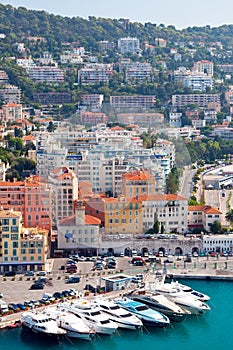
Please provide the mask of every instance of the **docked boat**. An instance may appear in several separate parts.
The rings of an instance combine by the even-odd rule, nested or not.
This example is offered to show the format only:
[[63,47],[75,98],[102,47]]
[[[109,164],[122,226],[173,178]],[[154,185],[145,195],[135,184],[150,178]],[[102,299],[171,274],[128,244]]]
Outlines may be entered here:
[[200,315],[205,314],[208,310],[209,312],[210,308],[207,304],[188,295],[178,287],[175,287],[169,283],[165,283],[158,281],[156,282],[151,284],[147,284],[145,290],[153,293],[157,293],[165,296],[170,300],[174,302],[178,305],[184,309],[189,311],[193,315]]
[[195,290],[188,286],[180,283],[177,281],[173,281],[172,280],[171,285],[179,288],[188,295],[190,295],[195,298],[201,301],[205,302],[210,300],[210,297],[207,295]]
[[109,318],[117,324],[119,328],[124,328],[132,330],[140,329],[143,325],[141,320],[130,312],[121,307],[112,300],[111,300],[104,298],[97,298],[96,297],[95,302],[100,308],[103,312],[107,314]]
[[58,326],[56,321],[52,320],[48,315],[44,314],[46,313],[27,311],[29,312],[23,312],[22,315],[22,326],[23,326],[28,329],[35,333],[53,336],[61,336],[66,335],[67,331],[63,329]]
[[172,301],[170,300],[165,296],[157,293],[135,292],[134,293],[129,295],[130,298],[136,301],[140,302],[157,311],[160,312],[169,317],[170,320],[176,322],[180,322],[184,320],[187,316],[191,314],[188,310],[184,309]]
[[50,318],[56,321],[59,327],[67,331],[66,335],[68,336],[68,337],[81,339],[82,340],[92,340],[95,334],[95,332],[89,326],[85,324],[84,320],[78,315],[74,315],[74,314],[68,311],[61,309],[58,304],[58,307],[54,307],[48,308],[44,311]]
[[151,326],[163,327],[167,326],[171,323],[170,322],[169,318],[165,315],[150,308],[146,305],[140,302],[132,300],[132,299],[125,297],[119,299],[115,299],[115,301],[118,305],[140,318],[144,325],[145,324]]
[[62,306],[65,310],[67,310],[76,315],[78,315],[83,318],[83,319],[87,325],[91,328],[97,333],[102,334],[111,335],[115,333],[118,327],[116,323],[111,320],[110,320],[109,316],[101,311],[100,307],[96,304],[87,300],[82,299],[69,303],[63,303]]

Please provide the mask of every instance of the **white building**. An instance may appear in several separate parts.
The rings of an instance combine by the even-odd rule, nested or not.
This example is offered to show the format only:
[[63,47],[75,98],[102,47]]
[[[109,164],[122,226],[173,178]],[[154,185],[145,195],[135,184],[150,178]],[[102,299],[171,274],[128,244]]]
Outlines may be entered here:
[[214,235],[210,236],[204,235],[203,238],[203,249],[205,252],[209,252],[213,251],[218,253],[231,252],[232,254],[233,250],[233,236],[232,234],[226,235],[220,234],[222,235]]
[[211,61],[205,60],[200,60],[202,61],[195,62],[195,63],[192,70],[195,72],[200,73],[204,73],[211,77],[213,76],[214,65]]
[[156,195],[139,196],[140,200],[142,200],[143,206],[143,227],[144,231],[152,228],[156,220],[158,220],[160,225],[164,227],[165,232],[176,232],[180,233],[184,232],[187,228],[187,217],[188,201],[186,198],[179,196],[175,194],[154,194]]
[[74,172],[66,167],[55,168],[55,169],[51,171],[48,177],[48,183],[51,189],[52,206],[53,220],[53,224],[57,225],[59,221],[74,214],[74,201],[78,199],[78,181],[77,177]]
[[83,207],[81,203],[78,202],[78,205],[76,209],[75,214],[63,220],[61,220],[58,226],[58,249],[62,249],[71,252],[77,252],[82,251],[82,252],[93,249],[96,251],[101,246],[100,237],[99,226],[102,221],[89,215],[85,215],[85,207]]
[[118,49],[121,54],[130,53],[135,54],[139,53],[140,49],[140,44],[139,39],[138,39],[134,37],[127,37],[125,38],[120,38],[118,41]]
[[182,125],[182,113],[174,112],[170,112],[169,115],[169,123],[170,127],[176,127],[180,128]]
[[216,208],[209,205],[199,205],[195,206],[190,206],[188,207],[187,220],[188,228],[191,229],[198,228],[202,228],[207,231],[210,231],[211,225],[216,221],[221,223],[222,221],[222,212],[220,211]]
[[194,91],[198,91],[203,92],[201,91],[206,91],[206,89],[208,86],[211,90],[213,87],[213,81],[212,77],[207,75],[208,74],[193,74],[184,78],[184,87],[190,88]]

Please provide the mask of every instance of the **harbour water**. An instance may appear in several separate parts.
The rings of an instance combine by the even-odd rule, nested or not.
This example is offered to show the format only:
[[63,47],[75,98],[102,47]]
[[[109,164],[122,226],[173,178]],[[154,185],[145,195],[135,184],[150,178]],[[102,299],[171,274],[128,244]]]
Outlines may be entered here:
[[72,338],[72,344],[68,339],[64,339],[60,344],[47,338],[37,337],[29,333],[25,333],[21,328],[0,331],[0,346],[1,350],[61,350],[71,350],[77,348],[81,350],[140,350],[145,349],[178,350],[215,350],[223,348],[228,349],[232,348],[233,303],[232,301],[233,293],[233,282],[215,281],[192,281],[186,280],[182,282],[196,289],[211,296],[211,300],[208,302],[212,310],[208,313],[199,317],[193,316],[180,323],[173,323],[171,327],[164,329],[157,328],[144,330],[143,332],[121,330],[115,335],[111,337],[106,336],[96,337],[93,342],[75,341]]

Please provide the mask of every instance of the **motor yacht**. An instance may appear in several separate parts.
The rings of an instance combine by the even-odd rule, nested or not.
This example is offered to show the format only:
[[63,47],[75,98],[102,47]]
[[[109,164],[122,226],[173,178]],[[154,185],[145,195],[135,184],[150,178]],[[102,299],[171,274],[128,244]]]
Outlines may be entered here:
[[112,300],[111,300],[104,298],[97,298],[96,297],[95,302],[100,308],[103,312],[107,314],[109,318],[117,324],[119,328],[124,328],[132,330],[140,329],[143,325],[141,320],[130,312],[121,307]]
[[35,333],[42,334],[50,335],[51,336],[61,336],[66,334],[67,332],[63,329],[59,327],[56,321],[52,320],[49,316],[44,313],[39,312],[27,311],[22,313],[22,326],[30,330]]
[[50,307],[45,309],[44,313],[57,322],[58,326],[63,329],[66,330],[67,334],[68,337],[81,339],[82,340],[92,340],[95,334],[95,333],[84,321],[79,315],[74,315],[74,314],[59,307],[59,305],[56,307]]
[[179,288],[184,292],[189,295],[193,296],[194,298],[199,300],[205,302],[210,300],[210,297],[207,295],[195,290],[188,286],[180,283],[177,281],[172,281],[171,284],[172,285]]
[[127,297],[122,297],[124,298],[115,299],[115,303],[116,303],[123,308],[140,318],[143,323],[144,324],[152,326],[163,327],[167,326],[171,323],[170,322],[169,318],[165,315],[150,308],[146,305],[140,302],[136,301],[133,300]]
[[140,302],[157,311],[160,312],[169,317],[170,320],[176,322],[180,322],[184,320],[187,316],[191,314],[188,310],[184,309],[172,301],[167,298],[166,296],[156,293],[148,293],[144,292],[133,292],[135,293],[129,295],[130,298],[136,301]]
[[83,318],[86,324],[97,333],[109,335],[115,333],[118,327],[116,323],[111,320],[107,314],[103,313],[98,305],[90,301],[84,299],[80,299],[73,302],[67,303],[62,303],[62,307],[66,310],[70,312]]
[[190,311],[191,314],[196,315],[201,315],[205,313],[210,310],[210,308],[207,304],[188,295],[178,287],[173,286],[169,283],[165,283],[158,281],[157,282],[150,284],[145,285],[145,290],[154,293],[160,294],[165,296],[170,300],[174,302],[181,307],[186,310]]

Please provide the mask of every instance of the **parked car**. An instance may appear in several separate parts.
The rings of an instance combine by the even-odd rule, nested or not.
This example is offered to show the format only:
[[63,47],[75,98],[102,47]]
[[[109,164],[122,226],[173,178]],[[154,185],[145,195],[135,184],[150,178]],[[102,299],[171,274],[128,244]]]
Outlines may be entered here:
[[27,276],[34,276],[35,275],[34,271],[26,271],[24,275]]
[[31,290],[44,289],[44,283],[36,283],[32,284],[30,288]]
[[23,305],[27,308],[32,308],[33,306],[33,305],[32,301],[25,301]]
[[9,272],[5,272],[4,277],[13,277],[17,274],[16,273],[15,271],[7,271]]
[[30,300],[29,302],[32,306],[33,308],[33,306],[37,307],[41,305],[40,304],[38,300]]
[[62,293],[60,292],[55,292],[54,291],[53,296],[56,300],[61,299],[65,298],[64,297]]
[[78,276],[69,276],[66,282],[67,283],[79,283],[80,281],[80,277]]
[[47,275],[45,271],[39,271],[38,273],[37,271],[37,276],[46,276]]
[[21,303],[17,303],[19,304],[16,304],[19,309],[23,311],[24,310],[26,309],[26,306]]
[[19,306],[18,308],[17,304],[11,303],[8,304],[8,309],[10,310],[14,310],[12,311],[16,312],[20,311]]

